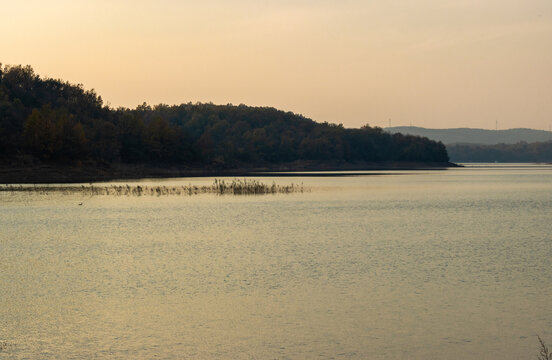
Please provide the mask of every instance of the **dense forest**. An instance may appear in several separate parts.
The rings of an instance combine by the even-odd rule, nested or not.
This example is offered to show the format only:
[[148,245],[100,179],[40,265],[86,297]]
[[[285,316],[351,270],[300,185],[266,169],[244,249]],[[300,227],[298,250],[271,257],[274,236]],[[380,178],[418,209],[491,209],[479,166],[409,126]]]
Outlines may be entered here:
[[545,142],[533,142],[535,143],[520,142],[513,144],[480,145],[472,144],[464,144],[448,145],[447,148],[452,160],[458,162],[552,162],[552,140]]
[[103,104],[102,98],[92,90],[60,80],[39,77],[30,66],[4,66],[0,66],[0,163],[13,164],[17,162],[82,165],[131,164],[180,165],[217,168],[234,168],[246,165],[266,165],[315,160],[337,163],[378,162],[406,162],[447,163],[448,157],[445,145],[420,137],[387,133],[376,127],[364,126],[359,129],[350,129],[330,123],[318,123],[303,116],[266,107],[253,107],[242,105],[216,105],[209,103],[190,103],[172,106],[162,104],[151,106],[145,103],[133,109],[123,108],[114,109]]

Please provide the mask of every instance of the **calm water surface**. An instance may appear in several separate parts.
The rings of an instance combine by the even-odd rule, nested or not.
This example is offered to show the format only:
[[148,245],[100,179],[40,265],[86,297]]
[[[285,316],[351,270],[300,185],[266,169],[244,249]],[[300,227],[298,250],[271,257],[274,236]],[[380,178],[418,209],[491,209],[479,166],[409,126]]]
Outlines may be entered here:
[[[375,176],[333,177],[262,178],[263,183],[303,183],[312,190],[304,193],[252,196],[213,195],[141,197],[16,193],[0,193],[0,358],[13,359],[405,359],[534,359],[538,349],[536,333],[552,344],[552,166],[495,166],[433,171],[400,172]],[[143,181],[147,184],[212,184],[213,178]]]

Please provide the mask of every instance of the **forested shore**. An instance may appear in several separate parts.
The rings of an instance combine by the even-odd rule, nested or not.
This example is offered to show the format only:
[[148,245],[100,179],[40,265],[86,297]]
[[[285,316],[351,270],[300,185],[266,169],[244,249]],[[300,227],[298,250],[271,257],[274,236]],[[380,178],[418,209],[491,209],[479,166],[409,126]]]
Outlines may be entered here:
[[497,144],[493,145],[473,144],[459,144],[447,145],[447,149],[453,161],[462,162],[486,162],[525,163],[529,162],[540,163],[552,163],[552,141],[546,142],[534,142],[530,143],[524,142],[519,142],[515,144]]
[[116,178],[127,178],[205,174],[236,174],[254,171],[333,170],[355,170],[385,168],[409,168],[444,167],[451,165],[444,144],[421,137],[386,133],[377,127],[364,126],[358,129],[346,128],[340,124],[318,123],[301,115],[266,107],[254,107],[243,105],[217,105],[209,103],[189,103],[171,106],[163,104],[152,106],[145,103],[133,109],[106,107],[101,97],[92,90],[57,79],[39,77],[30,66],[4,66],[0,65],[0,181],[9,182],[106,180]]

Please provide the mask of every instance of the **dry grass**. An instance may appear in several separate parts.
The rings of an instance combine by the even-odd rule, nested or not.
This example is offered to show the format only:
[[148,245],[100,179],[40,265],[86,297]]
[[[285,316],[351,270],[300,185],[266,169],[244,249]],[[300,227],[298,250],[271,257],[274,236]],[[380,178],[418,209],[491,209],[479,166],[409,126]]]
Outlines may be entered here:
[[125,196],[155,196],[178,195],[189,195],[210,193],[222,195],[230,194],[235,195],[244,195],[283,194],[302,192],[306,191],[303,184],[277,185],[274,181],[271,185],[267,185],[256,180],[240,179],[235,179],[230,182],[216,179],[211,186],[199,186],[193,185],[173,186],[109,185],[111,186],[91,185],[82,185],[81,187],[64,185],[44,186],[36,186],[8,185],[0,186],[0,192],[34,192],[40,194],[58,193],[67,194],[82,194],[87,196],[102,195]]
[[536,358],[539,360],[552,360],[552,354],[548,349],[548,348],[542,339],[537,335],[538,340],[540,344],[540,351]]

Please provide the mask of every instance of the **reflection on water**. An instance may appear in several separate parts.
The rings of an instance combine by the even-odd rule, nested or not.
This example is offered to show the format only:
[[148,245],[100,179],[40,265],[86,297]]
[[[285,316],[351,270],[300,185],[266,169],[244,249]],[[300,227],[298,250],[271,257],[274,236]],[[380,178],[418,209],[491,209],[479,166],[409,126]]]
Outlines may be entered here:
[[[514,359],[534,357],[538,348],[536,334],[552,342],[552,240],[552,168],[544,166],[526,168],[517,166],[504,168],[470,168],[376,176],[263,178],[264,183],[304,183],[311,192],[240,197],[205,194],[189,197],[125,197],[66,194],[0,193],[0,356],[17,359],[171,358],[267,359],[271,358],[418,359]],[[213,178],[147,180],[136,183],[149,186],[211,185]]]

